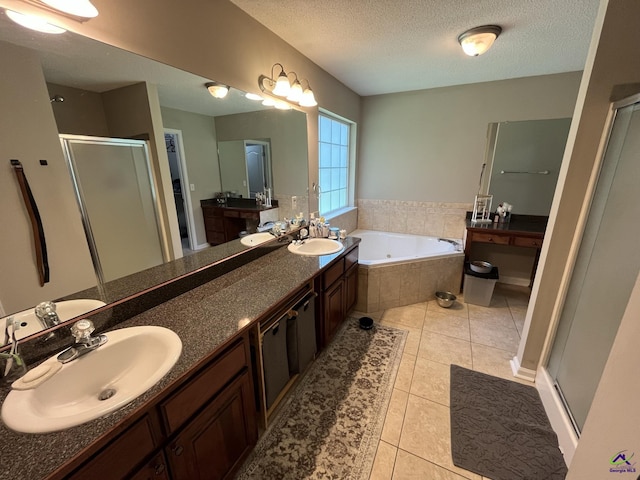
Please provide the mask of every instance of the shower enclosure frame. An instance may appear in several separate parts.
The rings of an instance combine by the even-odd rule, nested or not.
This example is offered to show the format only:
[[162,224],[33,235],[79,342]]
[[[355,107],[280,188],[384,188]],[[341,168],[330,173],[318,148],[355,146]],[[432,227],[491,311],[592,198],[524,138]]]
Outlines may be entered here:
[[577,225],[573,242],[569,254],[555,304],[549,330],[542,352],[536,379],[536,385],[554,430],[558,435],[560,446],[568,466],[571,462],[580,437],[574,420],[562,396],[555,387],[555,380],[547,370],[557,334],[559,325],[575,269],[594,198],[609,146],[617,115],[619,110],[640,102],[640,92],[615,102],[611,103],[596,161],[593,166]]
[[79,210],[93,265],[99,285],[103,285],[106,281],[105,276],[92,227],[78,174],[76,162],[69,141],[91,144],[112,145],[118,146],[133,145],[141,147],[144,151],[146,172],[149,180],[150,191],[154,212],[154,217],[157,227],[161,253],[163,262],[167,261],[166,254],[166,242],[161,230],[162,220],[160,216],[155,178],[151,167],[149,141],[108,137],[100,137],[81,135],[60,134],[59,137],[65,160],[67,164]]

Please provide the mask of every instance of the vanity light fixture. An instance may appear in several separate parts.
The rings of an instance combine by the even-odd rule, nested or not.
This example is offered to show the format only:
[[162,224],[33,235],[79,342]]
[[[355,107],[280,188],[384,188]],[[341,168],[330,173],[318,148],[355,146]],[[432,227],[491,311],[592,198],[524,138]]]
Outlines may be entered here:
[[229,91],[229,86],[215,82],[209,82],[205,84],[205,86],[213,97],[220,99],[225,98]]
[[262,101],[263,99],[263,97],[259,95],[252,93],[249,92],[245,94],[245,97],[250,100],[258,101]]
[[43,18],[33,15],[20,13],[10,10],[6,10],[6,15],[14,22],[22,26],[42,33],[55,34],[60,34],[66,32],[65,29],[52,24]]
[[[313,91],[310,89],[308,79],[306,89],[304,89],[295,72],[291,72],[287,74],[282,65],[276,62],[271,69],[271,77],[264,75],[260,75],[258,81],[259,87],[262,92],[279,97],[283,97],[290,102],[295,103],[303,107],[312,107],[317,105]],[[281,71],[276,79],[274,79],[274,68],[279,67]],[[292,73],[295,77],[293,83],[290,82],[288,77]],[[277,107],[280,100],[276,100],[275,103]]]
[[465,54],[472,56],[478,56],[486,52],[491,47],[502,31],[502,27],[495,25],[485,25],[469,29],[458,36],[458,40]]

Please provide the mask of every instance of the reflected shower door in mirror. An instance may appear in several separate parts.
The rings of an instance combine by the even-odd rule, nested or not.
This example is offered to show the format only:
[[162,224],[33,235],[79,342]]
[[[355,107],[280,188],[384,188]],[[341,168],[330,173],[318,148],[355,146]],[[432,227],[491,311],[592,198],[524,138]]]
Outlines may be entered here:
[[[165,129],[181,132],[185,183],[180,188],[186,207],[185,216],[194,220],[188,228],[192,238],[191,249],[206,252],[208,262],[221,261],[247,248],[231,244],[208,248],[200,201],[213,198],[223,189],[218,156],[218,141],[269,139],[272,165],[272,186],[275,197],[285,199],[280,204],[290,209],[292,197],[297,196],[297,210],[306,211],[308,176],[306,114],[299,111],[278,111],[246,98],[244,93],[232,88],[225,99],[214,99],[203,85],[211,79],[188,73],[72,33],[56,38],[28,31],[0,16],[0,60],[3,66],[3,89],[0,93],[4,114],[12,120],[0,134],[0,142],[10,157],[21,160],[39,206],[47,241],[52,280],[42,288],[38,285],[33,258],[31,232],[11,171],[6,164],[0,175],[0,215],[7,245],[0,253],[0,267],[15,274],[0,280],[0,308],[9,314],[30,308],[42,301],[62,298],[92,288],[100,292],[95,298],[111,303],[201,267],[199,260],[185,261],[165,276],[153,275],[155,283],[115,289],[96,288],[96,278],[69,174],[60,144],[59,134],[147,140],[157,202],[156,206],[165,248],[162,259],[176,259],[183,256],[179,218],[181,209],[176,208],[171,170],[164,137]],[[132,237],[132,232],[122,232],[123,237]],[[283,211],[281,217],[290,216],[290,211]],[[38,163],[42,159],[47,159],[47,166]],[[106,271],[105,260],[101,258],[102,267]]]
[[571,118],[518,121],[494,123],[489,125],[487,156],[489,184],[484,191],[493,196],[494,208],[505,201],[513,206],[513,213],[521,215],[531,215],[548,216],[550,211],[568,134]]
[[157,218],[155,189],[152,180],[147,145],[145,141],[95,137],[61,135],[63,150],[70,169],[88,243],[98,280],[102,283],[118,279],[163,263],[163,246]]

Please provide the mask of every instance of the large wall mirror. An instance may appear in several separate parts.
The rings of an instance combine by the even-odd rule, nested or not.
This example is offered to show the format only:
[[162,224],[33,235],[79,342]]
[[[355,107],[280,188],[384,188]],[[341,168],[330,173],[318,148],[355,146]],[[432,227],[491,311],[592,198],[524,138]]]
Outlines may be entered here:
[[505,201],[513,206],[513,213],[524,215],[549,216],[550,210],[571,122],[571,118],[500,122],[488,124],[487,167],[484,190],[493,196],[493,208]]
[[[110,303],[135,293],[135,287],[110,289],[97,283],[69,169],[58,135],[65,134],[89,138],[122,138],[147,141],[150,159],[150,176],[157,206],[157,221],[165,236],[158,262],[170,261],[189,251],[206,252],[206,262],[235,255],[244,248],[236,245],[208,247],[199,201],[213,198],[217,192],[230,192],[247,198],[255,194],[244,146],[258,145],[268,153],[269,164],[263,179],[280,206],[279,218],[292,216],[292,197],[296,198],[296,211],[307,211],[308,193],[307,125],[306,114],[296,110],[277,110],[245,97],[244,93],[233,88],[223,100],[210,95],[204,84],[213,80],[188,73],[72,33],[51,36],[25,30],[0,15],[0,59],[3,65],[2,94],[3,110],[0,139],[7,149],[0,168],[0,207],[6,243],[0,252],[3,271],[13,274],[0,284],[0,301],[6,315],[32,307],[39,302],[63,297],[91,288],[101,300]],[[42,287],[38,285],[33,265],[33,242],[26,212],[9,162],[10,157],[21,160],[40,210],[47,236],[52,282]],[[220,150],[228,151],[231,145],[243,145],[242,154],[225,158],[221,169]],[[185,260],[174,274],[202,267],[202,262]],[[115,177],[104,175],[103,184],[116,183]],[[132,243],[140,236],[132,232],[128,237]],[[158,276],[158,283],[168,280]]]

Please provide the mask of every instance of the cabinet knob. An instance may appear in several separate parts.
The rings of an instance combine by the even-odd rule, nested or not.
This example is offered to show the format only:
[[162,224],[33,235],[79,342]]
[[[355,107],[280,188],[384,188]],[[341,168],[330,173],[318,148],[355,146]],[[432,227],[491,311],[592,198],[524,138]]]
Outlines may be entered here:
[[178,456],[182,455],[184,449],[182,446],[178,445],[175,445],[172,450],[175,455]]
[[154,469],[154,474],[157,475],[162,475],[165,471],[165,467],[164,463],[160,463],[156,465]]

